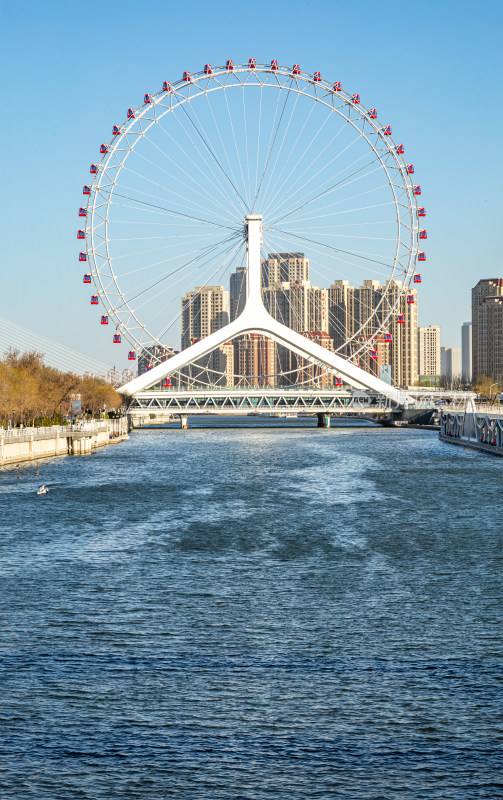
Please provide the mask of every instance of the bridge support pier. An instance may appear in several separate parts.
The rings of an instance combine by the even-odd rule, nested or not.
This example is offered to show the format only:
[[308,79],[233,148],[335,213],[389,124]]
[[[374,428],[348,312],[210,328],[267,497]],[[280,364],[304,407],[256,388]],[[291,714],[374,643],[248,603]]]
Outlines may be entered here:
[[184,414],[180,415],[181,423],[181,428],[183,429],[187,429],[188,427],[188,415],[182,415]]
[[325,413],[321,413],[317,414],[317,416],[318,421],[317,426],[319,428],[330,428],[330,415],[324,414]]

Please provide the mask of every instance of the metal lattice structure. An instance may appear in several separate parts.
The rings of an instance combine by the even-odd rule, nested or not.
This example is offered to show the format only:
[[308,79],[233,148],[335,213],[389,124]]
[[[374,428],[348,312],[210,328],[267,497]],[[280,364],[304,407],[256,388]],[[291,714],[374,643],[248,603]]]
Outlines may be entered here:
[[[299,68],[250,62],[202,70],[146,95],[140,108],[130,109],[124,124],[114,127],[111,141],[101,146],[101,161],[91,167],[93,182],[83,189],[89,200],[84,211],[85,258],[96,293],[107,313],[101,318],[115,326],[115,342],[123,336],[135,350],[166,343],[165,334],[174,323],[155,328],[141,313],[151,307],[163,319],[162,293],[168,298],[184,270],[209,263],[217,277],[239,262],[246,267],[246,302],[240,316],[122,388],[134,393],[180,371],[232,338],[251,332],[267,337],[308,361],[340,375],[353,387],[372,389],[392,398],[396,390],[355,366],[362,351],[372,346],[361,333],[385,331],[413,281],[419,249],[418,196],[421,189],[412,183],[413,166],[405,164],[403,146],[394,142],[390,127],[379,122],[376,110],[365,107],[358,96]],[[261,264],[264,242],[274,253],[278,242],[290,242],[327,254],[373,278],[376,270],[383,284],[381,299],[363,318],[337,350],[351,353],[351,360],[328,351],[273,318],[264,308],[261,292]],[[349,202],[364,195],[385,200],[354,209],[357,222],[340,224],[336,218],[351,211],[337,208],[341,200],[332,201],[364,179],[371,188],[343,198]],[[363,247],[368,239],[377,252],[338,246],[353,238]],[[365,236],[366,227],[392,231],[392,236]],[[143,265],[142,258],[158,251],[166,259]],[[192,243],[197,236],[202,247],[191,250],[182,246],[184,236]],[[345,164],[346,155],[357,144],[362,154]],[[371,218],[383,206],[392,219]],[[145,285],[133,282],[140,273],[150,276]],[[266,122],[266,109],[275,109],[273,123]],[[305,166],[296,156],[296,149],[304,147]],[[157,133],[168,141],[171,149],[160,147]],[[239,130],[236,121],[241,104],[244,122]],[[398,282],[401,290],[388,297],[389,288]],[[138,225],[142,236],[124,236]],[[132,252],[128,241],[139,241],[137,253]],[[323,216],[330,218],[325,229],[318,223]],[[157,224],[163,236],[149,235]],[[332,151],[335,140],[349,142]],[[342,158],[345,165],[338,171],[334,165]],[[154,161],[153,154],[160,153],[161,167]],[[304,145],[304,137],[311,135],[312,143]],[[146,249],[161,240],[159,248]]]

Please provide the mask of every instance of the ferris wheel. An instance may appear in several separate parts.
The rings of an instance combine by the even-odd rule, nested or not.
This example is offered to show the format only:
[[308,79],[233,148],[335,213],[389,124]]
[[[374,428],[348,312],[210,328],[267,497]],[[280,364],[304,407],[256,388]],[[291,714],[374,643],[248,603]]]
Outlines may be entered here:
[[[247,280],[235,281],[239,291],[230,307],[208,308],[208,297],[221,286],[227,292],[231,275],[246,276],[249,220],[260,218],[260,251],[262,291],[265,266],[272,261],[294,263],[294,275],[280,268],[275,277],[278,308],[294,282],[321,290],[310,295],[312,317],[332,335],[333,351],[357,366],[363,353],[374,353],[376,336],[392,338],[392,332],[403,320],[403,301],[414,302],[411,286],[421,282],[416,263],[427,260],[420,247],[427,234],[421,226],[426,210],[417,204],[422,188],[414,182],[414,166],[405,160],[404,146],[394,141],[391,126],[380,121],[376,109],[365,106],[359,95],[346,91],[339,82],[327,82],[319,72],[306,73],[297,65],[261,64],[250,58],[249,63],[210,67],[193,74],[185,71],[180,79],[144,96],[141,106],[128,108],[125,120],[113,126],[111,140],[100,145],[100,159],[90,166],[91,179],[82,191],[88,202],[78,210],[83,223],[76,236],[83,242],[78,261],[85,262],[84,283],[93,286],[90,303],[100,307],[98,321],[118,344],[130,343],[129,360],[144,352],[151,353],[151,367],[165,359],[168,348],[188,347],[195,340],[184,307],[199,315],[199,332],[210,333],[232,321],[232,304],[241,312],[246,302]],[[371,303],[361,291],[356,309],[349,304],[342,314],[323,292],[348,286],[379,287]],[[281,320],[301,334],[307,323],[289,299],[290,320]],[[208,383],[219,382],[218,368],[203,370]]]

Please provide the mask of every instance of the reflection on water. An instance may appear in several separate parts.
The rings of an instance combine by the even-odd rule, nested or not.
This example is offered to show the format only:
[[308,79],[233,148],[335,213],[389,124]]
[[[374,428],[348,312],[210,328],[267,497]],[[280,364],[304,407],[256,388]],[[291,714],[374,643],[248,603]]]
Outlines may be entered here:
[[[351,424],[320,431],[313,420],[208,419],[190,421],[190,430],[148,429],[134,432],[129,442],[86,456],[43,461],[37,478],[34,465],[0,470],[2,732],[2,798],[93,798],[250,798],[494,798],[501,797],[501,609],[502,525],[500,494],[503,466],[497,459],[441,443],[433,432],[391,430]],[[47,497],[35,496],[41,481],[53,489]]]

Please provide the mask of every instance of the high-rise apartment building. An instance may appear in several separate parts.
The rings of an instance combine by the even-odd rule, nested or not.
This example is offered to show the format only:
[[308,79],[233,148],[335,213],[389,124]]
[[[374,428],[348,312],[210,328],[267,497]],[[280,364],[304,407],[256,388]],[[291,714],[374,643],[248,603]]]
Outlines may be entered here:
[[499,326],[499,298],[503,297],[503,278],[481,279],[472,290],[472,375],[474,379],[482,375],[493,377],[502,373],[497,373],[498,365],[498,351],[501,352],[502,341],[500,337]]
[[300,282],[309,281],[309,259],[305,258],[304,253],[298,252],[293,252],[289,253],[272,253],[268,254],[268,259],[262,261],[262,288],[271,287],[281,283],[287,283],[294,284]]
[[[365,280],[361,287],[353,287],[346,281],[335,281],[329,289],[329,323],[328,332],[334,342],[335,351],[349,358],[361,342],[370,341],[381,327],[384,320],[388,320],[386,324],[387,331],[392,337],[389,353],[391,376],[393,383],[398,386],[409,386],[417,383],[418,373],[417,306],[417,289],[409,289],[407,296],[403,296],[402,283],[390,279],[384,286],[373,280]],[[355,341],[352,347],[345,347],[343,343],[354,337]],[[404,321],[398,322],[399,317]]]
[[142,375],[146,372],[148,368],[153,367],[174,355],[174,351],[172,347],[158,344],[153,344],[143,348],[141,352],[138,355],[138,376]]
[[461,377],[461,348],[445,347],[441,347],[441,374],[445,376],[448,380],[455,380]]
[[501,381],[503,387],[503,296],[486,296],[477,308],[478,334],[478,370],[477,375],[485,375],[497,381]]
[[121,381],[121,385],[124,385],[134,379],[134,374],[132,370],[128,368],[125,368],[122,372]]
[[234,321],[244,309],[246,298],[246,267],[238,267],[235,273],[231,273],[230,278],[230,321]]
[[221,328],[229,322],[229,292],[225,290],[223,286],[208,286],[204,287],[195,287],[194,291],[187,293],[181,300],[181,344],[182,350],[190,346],[192,341],[204,338],[215,331]]
[[234,341],[235,385],[240,386],[258,387],[276,385],[276,346],[274,341],[267,337],[254,333],[238,336]]
[[462,324],[461,335],[461,341],[462,361],[461,368],[463,380],[469,383],[472,379],[472,325],[469,321]]
[[[322,388],[333,386],[335,377],[334,373],[311,361],[295,354],[292,354],[292,359],[294,370],[292,377],[291,383],[302,385],[308,384],[313,387]],[[302,335],[329,351],[333,352],[333,342],[327,331],[317,330],[310,331],[302,332]]]
[[429,325],[431,326],[418,328],[418,359],[419,367],[418,369],[420,377],[435,377],[441,375],[441,352],[440,337],[441,331],[440,326]]

